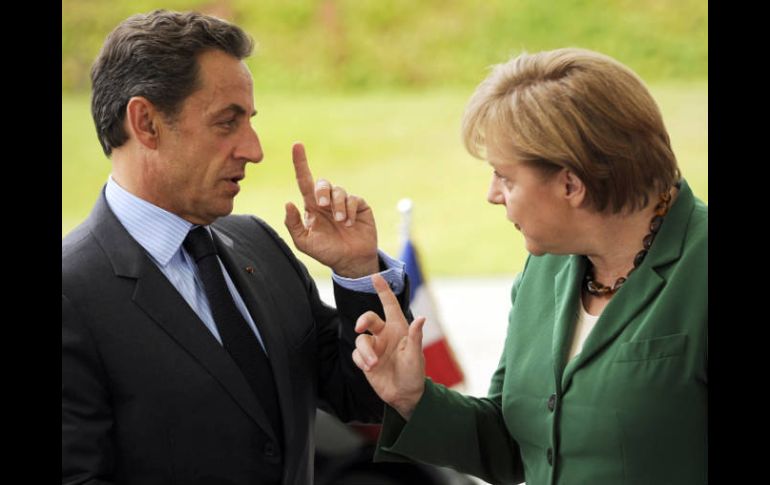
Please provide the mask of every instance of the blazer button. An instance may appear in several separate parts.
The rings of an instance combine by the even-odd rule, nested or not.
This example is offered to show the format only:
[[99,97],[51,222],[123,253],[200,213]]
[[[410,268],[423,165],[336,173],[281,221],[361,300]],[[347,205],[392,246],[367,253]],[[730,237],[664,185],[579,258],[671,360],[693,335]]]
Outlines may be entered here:
[[557,397],[556,394],[552,394],[549,398],[547,404],[549,411],[553,412],[555,408],[555,405]]
[[276,456],[277,452],[276,447],[272,442],[269,442],[265,444],[264,451],[265,456],[269,457],[271,458]]
[[547,458],[548,464],[552,466],[553,464],[553,452],[552,448],[548,448],[547,451]]

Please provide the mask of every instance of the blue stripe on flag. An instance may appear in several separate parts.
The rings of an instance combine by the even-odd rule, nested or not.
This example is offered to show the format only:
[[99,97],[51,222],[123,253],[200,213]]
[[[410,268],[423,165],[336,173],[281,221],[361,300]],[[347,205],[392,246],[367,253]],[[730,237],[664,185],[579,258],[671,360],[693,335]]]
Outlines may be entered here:
[[418,288],[423,285],[423,278],[418,259],[416,250],[412,244],[411,240],[407,240],[403,248],[399,259],[405,263],[405,270],[409,278],[410,284],[410,302],[413,301],[415,295]]

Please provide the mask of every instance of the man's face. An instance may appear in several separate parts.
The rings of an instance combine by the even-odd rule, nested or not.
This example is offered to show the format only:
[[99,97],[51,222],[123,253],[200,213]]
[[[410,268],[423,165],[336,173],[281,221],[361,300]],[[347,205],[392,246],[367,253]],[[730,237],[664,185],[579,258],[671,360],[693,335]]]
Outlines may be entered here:
[[176,120],[170,124],[163,121],[158,147],[159,156],[152,168],[157,205],[195,224],[207,224],[232,212],[234,198],[240,190],[238,182],[245,177],[245,165],[250,162],[258,162],[264,157],[258,137],[249,121],[254,112],[252,77],[243,62],[221,51],[213,50],[198,55],[200,88],[186,99]]

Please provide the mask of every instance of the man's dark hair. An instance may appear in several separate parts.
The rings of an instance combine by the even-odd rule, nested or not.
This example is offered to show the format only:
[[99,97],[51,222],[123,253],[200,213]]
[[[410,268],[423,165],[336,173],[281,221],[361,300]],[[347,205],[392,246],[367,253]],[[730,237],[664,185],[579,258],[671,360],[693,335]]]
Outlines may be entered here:
[[116,27],[108,36],[91,69],[92,93],[91,108],[99,140],[106,155],[110,156],[113,148],[121,146],[129,138],[123,126],[128,100],[134,96],[143,96],[154,104],[167,119],[172,120],[178,114],[185,99],[199,87],[197,55],[211,49],[218,49],[238,59],[242,59],[250,55],[253,47],[252,39],[240,28],[223,20],[194,12],[174,12],[162,10],[156,10],[147,14],[140,14],[129,17]]

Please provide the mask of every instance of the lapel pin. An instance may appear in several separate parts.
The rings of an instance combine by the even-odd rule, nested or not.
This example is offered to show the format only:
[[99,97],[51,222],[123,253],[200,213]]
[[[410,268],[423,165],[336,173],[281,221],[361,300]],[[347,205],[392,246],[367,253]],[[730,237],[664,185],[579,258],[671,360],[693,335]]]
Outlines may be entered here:
[[254,272],[254,268],[252,266],[248,266],[244,269],[250,274],[253,274]]

